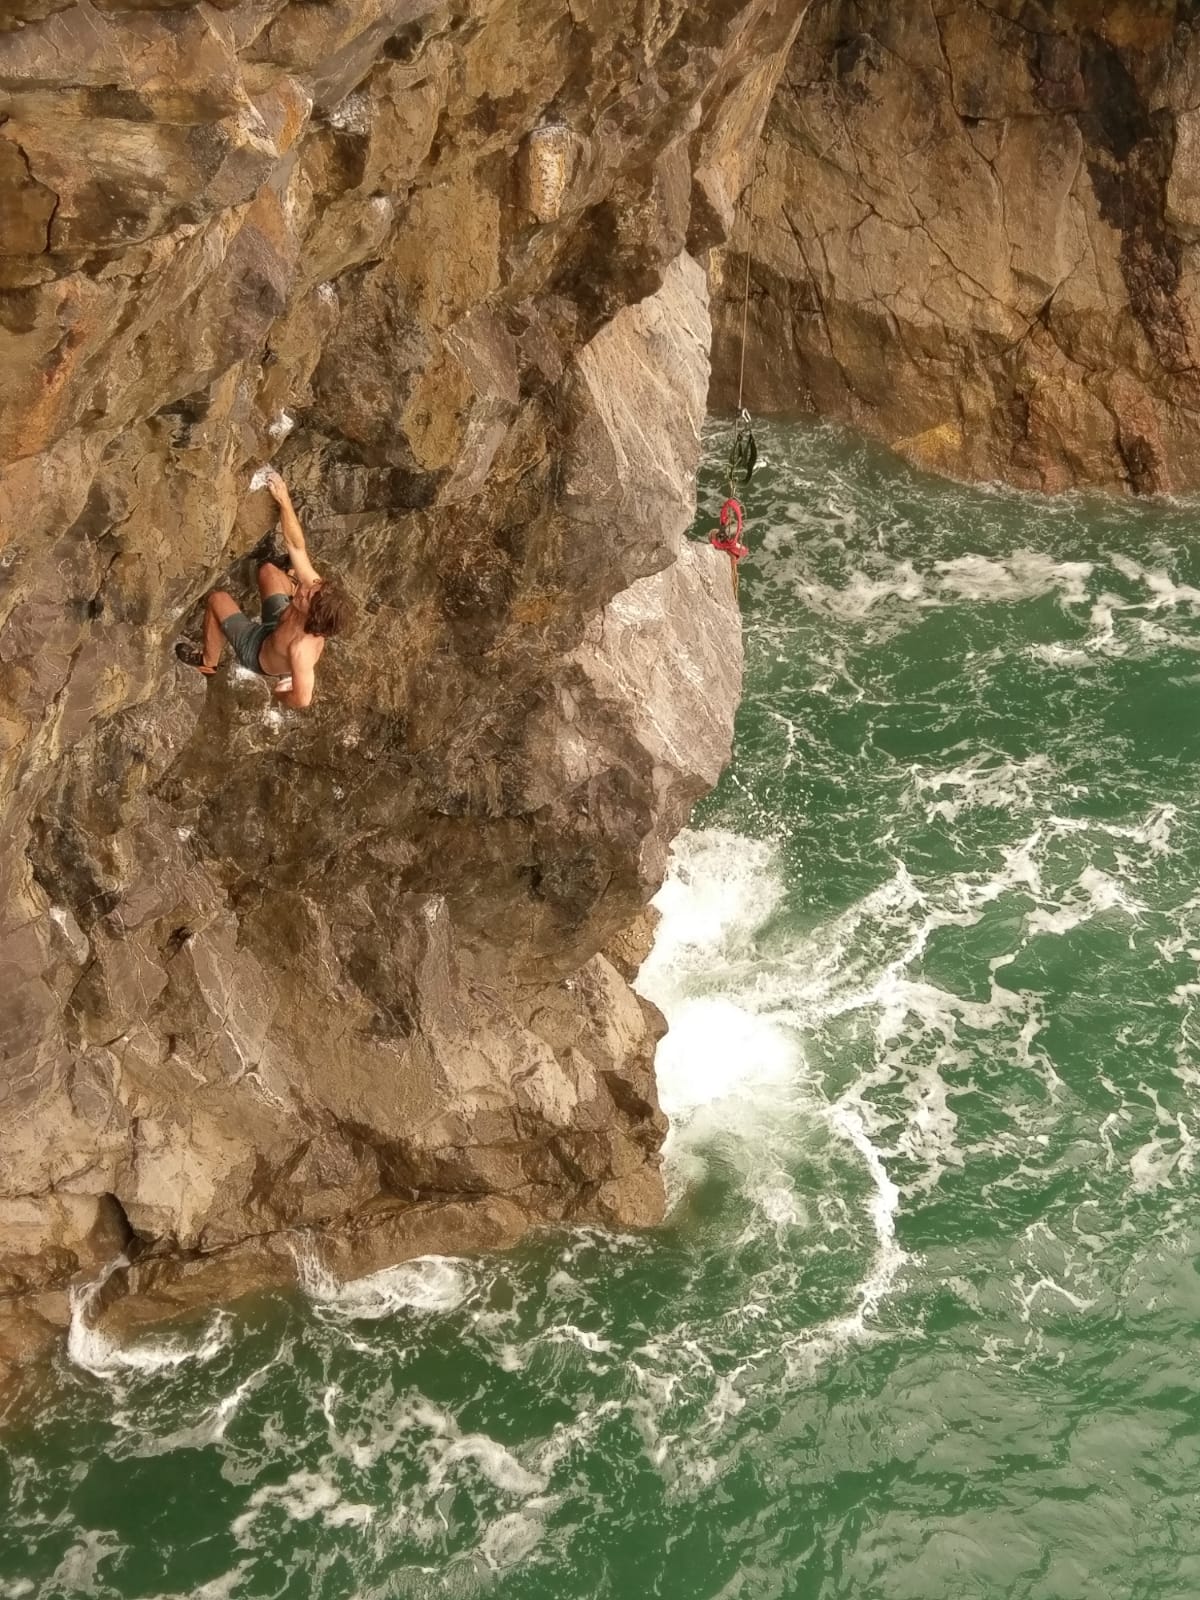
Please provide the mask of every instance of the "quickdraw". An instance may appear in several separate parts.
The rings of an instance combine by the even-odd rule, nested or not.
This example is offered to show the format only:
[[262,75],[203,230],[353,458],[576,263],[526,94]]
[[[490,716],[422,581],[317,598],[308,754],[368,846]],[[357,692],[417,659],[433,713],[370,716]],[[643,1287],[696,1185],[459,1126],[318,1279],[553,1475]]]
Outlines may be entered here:
[[738,418],[727,464],[729,479],[729,494],[733,495],[735,483],[740,479],[743,485],[748,485],[757,461],[757,445],[749,412],[739,404]]

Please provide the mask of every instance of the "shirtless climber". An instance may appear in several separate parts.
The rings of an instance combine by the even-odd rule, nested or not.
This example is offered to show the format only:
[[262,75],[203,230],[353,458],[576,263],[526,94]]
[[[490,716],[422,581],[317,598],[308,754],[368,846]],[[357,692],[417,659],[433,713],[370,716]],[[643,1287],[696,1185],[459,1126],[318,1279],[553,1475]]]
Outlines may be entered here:
[[[288,555],[262,564],[257,572],[261,601],[261,622],[255,622],[241,611],[229,593],[214,590],[206,600],[202,651],[182,641],[175,649],[179,659],[207,676],[215,673],[226,639],[241,665],[263,676],[279,678],[272,692],[279,703],[293,709],[307,708],[313,699],[315,670],[328,638],[348,631],[353,621],[352,605],[336,580],[322,579],[310,562],[302,530],[282,476],[271,469],[265,485],[279,506],[281,529]],[[289,564],[294,580],[282,569]]]

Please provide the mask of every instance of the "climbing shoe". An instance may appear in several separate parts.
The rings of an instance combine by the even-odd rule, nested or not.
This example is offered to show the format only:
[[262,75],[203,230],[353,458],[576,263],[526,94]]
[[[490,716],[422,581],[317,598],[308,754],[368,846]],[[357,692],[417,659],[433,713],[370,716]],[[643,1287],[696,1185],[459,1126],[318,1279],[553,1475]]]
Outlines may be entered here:
[[175,644],[175,656],[183,664],[193,668],[204,675],[213,675],[217,668],[205,666],[203,659],[203,654],[200,648],[185,640],[181,640]]

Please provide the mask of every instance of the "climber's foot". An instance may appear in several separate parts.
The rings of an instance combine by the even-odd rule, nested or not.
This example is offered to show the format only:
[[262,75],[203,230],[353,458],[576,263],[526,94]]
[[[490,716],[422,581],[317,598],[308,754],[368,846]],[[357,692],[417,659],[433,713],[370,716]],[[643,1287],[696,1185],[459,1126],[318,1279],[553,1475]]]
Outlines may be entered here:
[[175,647],[175,656],[181,663],[198,671],[203,675],[214,675],[216,667],[205,665],[202,651],[196,646],[185,640],[180,640]]

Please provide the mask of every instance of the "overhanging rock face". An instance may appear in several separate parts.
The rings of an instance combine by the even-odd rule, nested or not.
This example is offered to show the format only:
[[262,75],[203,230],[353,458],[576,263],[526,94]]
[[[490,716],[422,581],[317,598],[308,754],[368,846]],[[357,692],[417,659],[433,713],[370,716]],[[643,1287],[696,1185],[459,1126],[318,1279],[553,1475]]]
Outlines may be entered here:
[[[686,546],[708,376],[707,248],[721,235],[720,193],[734,193],[799,16],[773,1],[570,6],[523,0],[125,5],[18,0],[0,24],[0,1004],[0,1359],[15,1359],[66,1320],[68,1288],[125,1252],[94,1309],[125,1325],[294,1276],[301,1246],[345,1274],[420,1252],[503,1245],[543,1220],[655,1221],[663,1208],[653,1054],[662,1019],[629,989],[631,929],[663,875],[667,844],[727,757],[740,676],[740,634],[723,557]],[[261,683],[228,671],[207,683],[174,664],[171,647],[214,584],[253,595],[251,551],[273,518],[248,479],[270,457],[292,483],[319,567],[342,574],[362,613],[355,636],[329,645],[311,713],[280,714]]]

